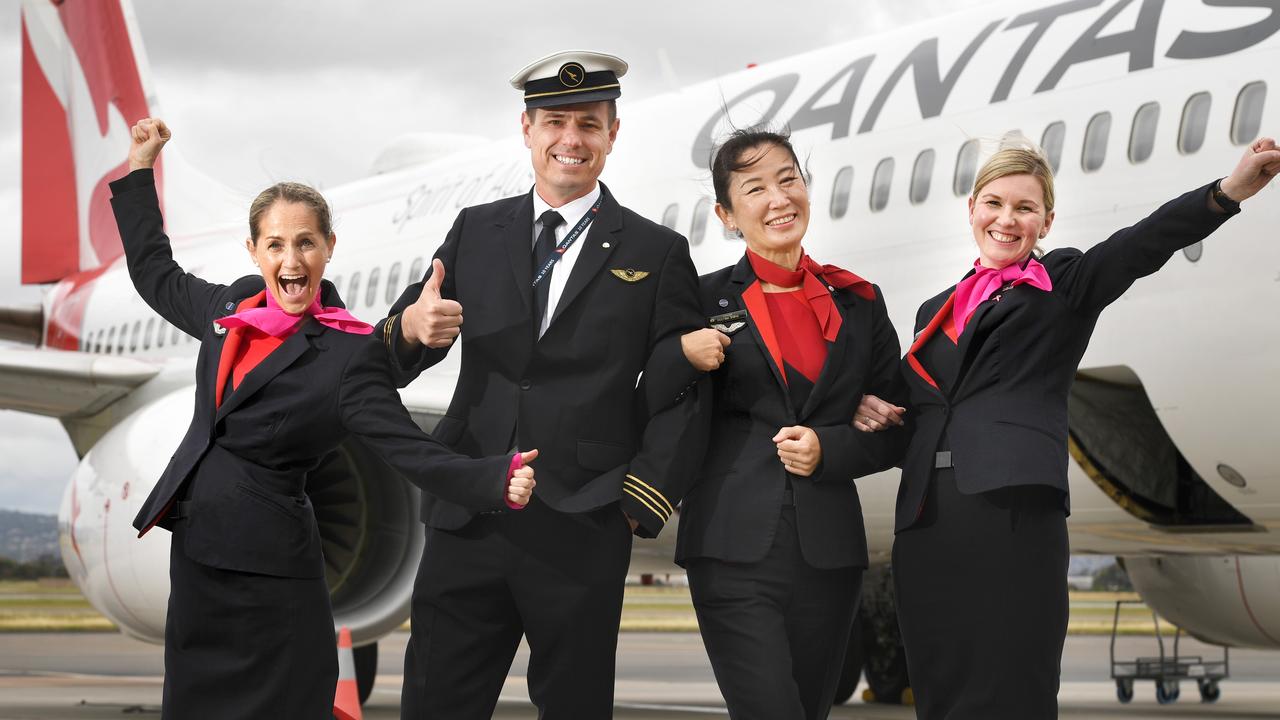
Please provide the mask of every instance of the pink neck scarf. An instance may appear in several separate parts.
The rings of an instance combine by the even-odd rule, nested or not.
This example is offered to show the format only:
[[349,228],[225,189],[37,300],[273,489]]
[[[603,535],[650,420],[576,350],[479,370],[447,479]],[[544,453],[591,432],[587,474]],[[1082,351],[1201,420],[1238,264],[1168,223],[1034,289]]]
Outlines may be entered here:
[[373,326],[357,319],[344,309],[336,307],[322,307],[320,303],[320,292],[316,293],[312,303],[303,313],[296,315],[290,314],[278,305],[272,293],[268,289],[266,293],[266,306],[248,309],[216,320],[217,324],[228,329],[247,326],[253,327],[276,338],[289,336],[299,325],[304,315],[310,315],[323,325],[342,332],[363,335],[372,334]]
[[1028,258],[1024,268],[1015,262],[1001,269],[996,269],[983,266],[979,259],[974,262],[975,272],[962,280],[956,287],[953,314],[953,319],[957,336],[962,334],[965,326],[978,306],[1002,288],[1013,287],[1025,283],[1044,291],[1051,291],[1052,285],[1050,277],[1042,264],[1034,258]]

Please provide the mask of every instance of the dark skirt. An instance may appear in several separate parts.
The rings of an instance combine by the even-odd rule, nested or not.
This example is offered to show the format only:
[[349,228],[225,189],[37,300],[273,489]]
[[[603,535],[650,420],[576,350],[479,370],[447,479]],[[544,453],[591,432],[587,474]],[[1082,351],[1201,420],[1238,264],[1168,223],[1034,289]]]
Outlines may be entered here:
[[196,563],[182,553],[181,521],[172,539],[170,566],[171,587],[166,624],[163,718],[177,720],[196,720],[204,718],[266,718],[331,719],[337,675],[336,646],[327,586],[323,578],[287,578],[224,570]]
[[1062,491],[1043,485],[1015,486],[969,496],[958,492],[951,469],[935,471],[919,523],[897,535],[892,552],[899,620],[919,720],[1040,720],[1056,717],[1061,658],[1068,617],[1067,576],[1068,540]]

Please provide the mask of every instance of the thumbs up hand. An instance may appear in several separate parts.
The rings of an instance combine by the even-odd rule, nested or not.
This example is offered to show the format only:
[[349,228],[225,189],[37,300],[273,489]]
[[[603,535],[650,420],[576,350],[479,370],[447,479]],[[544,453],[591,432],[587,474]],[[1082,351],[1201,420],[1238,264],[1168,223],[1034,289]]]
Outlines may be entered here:
[[513,458],[511,476],[508,481],[508,485],[505,499],[509,507],[516,508],[524,507],[532,497],[533,489],[536,485],[534,469],[528,464],[538,456],[538,451],[535,449],[527,452],[520,453]]
[[423,344],[430,348],[444,348],[450,346],[459,334],[463,320],[461,303],[441,297],[441,288],[447,271],[439,258],[433,260],[431,274],[425,283],[418,300],[402,313],[402,335],[411,344]]

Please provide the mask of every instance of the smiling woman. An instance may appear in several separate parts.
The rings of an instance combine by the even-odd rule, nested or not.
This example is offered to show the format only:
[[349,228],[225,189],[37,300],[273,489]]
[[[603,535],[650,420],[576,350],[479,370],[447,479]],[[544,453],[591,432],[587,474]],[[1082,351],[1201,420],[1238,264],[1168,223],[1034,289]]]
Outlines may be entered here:
[[335,243],[327,203],[315,190],[299,184],[279,183],[258,196],[251,208],[247,249],[262,273],[219,286],[184,272],[173,259],[158,203],[153,167],[170,134],[162,122],[146,118],[133,127],[128,175],[111,183],[112,203],[133,285],[141,297],[168,322],[201,341],[196,377],[195,411],[185,436],[133,522],[142,536],[157,526],[170,530],[170,593],[165,622],[165,676],[163,710],[165,717],[329,717],[337,673],[332,618],[319,525],[309,492],[354,479],[325,473],[324,458],[352,435],[420,488],[474,510],[503,511],[527,504],[534,484],[529,463],[538,452],[474,459],[456,454],[421,431],[403,407],[391,381],[386,355],[369,326],[350,315],[321,277]]
[[295,315],[303,312],[310,306],[319,289],[325,266],[330,260],[336,244],[336,236],[332,233],[329,205],[315,189],[299,183],[283,182],[264,190],[251,204],[249,221],[251,236],[245,243],[253,262],[261,271],[267,287],[283,310]]

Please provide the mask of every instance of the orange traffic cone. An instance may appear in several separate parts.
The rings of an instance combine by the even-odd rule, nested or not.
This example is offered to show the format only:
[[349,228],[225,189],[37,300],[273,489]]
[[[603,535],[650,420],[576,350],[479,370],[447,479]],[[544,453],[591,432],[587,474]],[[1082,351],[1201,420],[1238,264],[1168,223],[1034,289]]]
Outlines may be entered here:
[[336,720],[362,720],[362,714],[357,683],[351,637],[347,626],[342,626],[339,632],[337,648],[339,671],[334,701],[333,713]]

